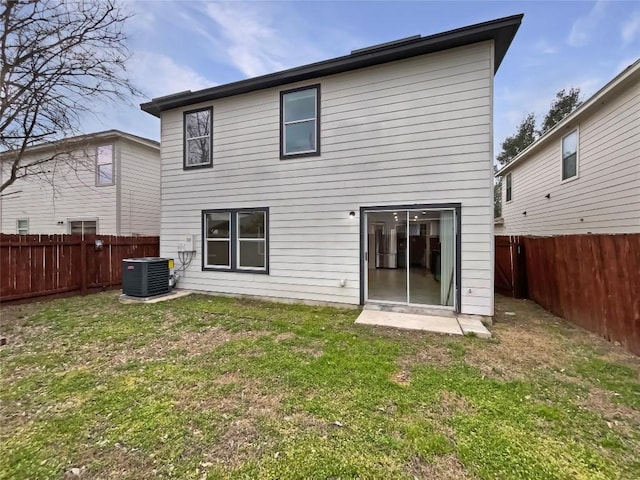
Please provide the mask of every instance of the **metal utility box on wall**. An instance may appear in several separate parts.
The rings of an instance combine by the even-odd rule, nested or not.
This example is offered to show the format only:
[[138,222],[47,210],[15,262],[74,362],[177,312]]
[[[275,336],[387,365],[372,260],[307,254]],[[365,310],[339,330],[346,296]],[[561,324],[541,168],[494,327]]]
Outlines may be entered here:
[[170,277],[173,260],[171,259],[156,257],[138,258],[124,259],[122,265],[122,286],[123,294],[134,297],[148,297],[167,293],[171,290],[170,283]]
[[197,235],[193,234],[191,235],[187,235],[182,239],[178,243],[178,252],[191,252],[195,251],[195,246],[197,243]]

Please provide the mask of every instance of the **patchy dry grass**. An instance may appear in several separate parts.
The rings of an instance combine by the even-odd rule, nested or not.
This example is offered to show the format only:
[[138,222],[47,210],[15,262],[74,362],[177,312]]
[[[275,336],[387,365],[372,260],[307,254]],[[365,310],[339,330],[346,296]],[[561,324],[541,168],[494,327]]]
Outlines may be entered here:
[[278,478],[579,479],[640,479],[640,360],[612,345],[549,314],[529,302],[498,298],[493,339],[459,338],[353,325],[356,311],[195,296],[152,305],[121,305],[113,292],[2,309],[2,331],[10,343],[0,349],[2,372],[0,388],[0,478],[189,478]]

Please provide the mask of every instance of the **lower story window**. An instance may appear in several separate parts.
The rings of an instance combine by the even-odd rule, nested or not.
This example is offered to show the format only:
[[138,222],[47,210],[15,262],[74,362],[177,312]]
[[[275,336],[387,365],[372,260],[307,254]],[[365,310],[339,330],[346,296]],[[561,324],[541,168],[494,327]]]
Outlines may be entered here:
[[205,258],[206,260],[205,265],[209,267],[226,268],[231,268],[231,243],[230,239],[231,229],[231,212],[213,212],[205,215],[205,232],[206,242],[205,246],[206,252]]
[[94,220],[77,220],[73,221],[69,221],[69,232],[72,234],[82,234],[80,235],[97,234],[97,222]]
[[241,209],[207,210],[203,211],[203,270],[221,270],[268,273],[268,208],[256,208],[254,209]]
[[28,219],[18,219],[17,222],[17,233],[21,235],[25,235],[29,233],[29,223]]

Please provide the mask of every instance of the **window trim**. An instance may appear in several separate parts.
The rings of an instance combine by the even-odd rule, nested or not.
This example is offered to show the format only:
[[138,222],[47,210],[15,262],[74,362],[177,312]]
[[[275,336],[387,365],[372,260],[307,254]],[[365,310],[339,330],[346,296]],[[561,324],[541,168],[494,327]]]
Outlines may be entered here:
[[[561,184],[566,183],[575,180],[579,178],[579,157],[580,159],[579,150],[580,141],[579,126],[574,127],[571,131],[565,135],[563,135],[560,141],[560,158],[561,156],[560,168]],[[564,139],[573,134],[576,133],[576,174],[570,177],[563,178],[564,174],[564,160],[563,149]]]
[[[211,106],[185,111],[183,113],[183,170],[189,170],[203,168],[213,168],[213,107]],[[209,111],[209,161],[206,163],[191,165],[187,165],[187,152],[188,142],[187,136],[186,119],[188,114],[198,113],[203,111]]]
[[[269,229],[269,207],[256,207],[254,208],[235,208],[207,209],[201,211],[201,267],[202,271],[210,271],[229,272],[259,274],[264,274],[269,275],[269,244],[270,240]],[[265,268],[243,267],[239,267],[239,230],[238,213],[264,212],[265,218],[265,237],[264,241],[265,249]],[[230,267],[224,266],[212,266],[206,264],[207,251],[206,243],[207,241],[205,228],[206,224],[206,215],[213,213],[230,213]]]
[[[233,222],[233,213],[227,210],[210,210],[203,214],[202,218],[203,252],[202,256],[203,266],[207,269],[227,271],[231,270],[233,264],[232,257],[232,252],[233,234],[231,230]],[[221,238],[217,239],[209,239],[206,234],[206,218],[207,214],[211,214],[213,213],[223,213],[228,214],[229,222],[229,228],[228,237],[224,239]],[[227,265],[206,265],[207,252],[206,250],[208,241],[223,241],[228,242],[228,256],[229,260]]]
[[[240,211],[235,213],[236,219],[236,242],[237,240],[236,249],[236,266],[237,270],[262,271],[266,269],[266,259],[267,225],[267,212],[263,210],[253,210],[251,211]],[[256,213],[258,212],[263,213],[265,221],[265,227],[264,238],[256,238],[252,237],[246,238],[242,238],[240,234],[240,228],[239,215],[243,213]],[[240,264],[240,241],[259,242],[264,244],[265,267],[259,268],[260,267],[242,266]]]
[[513,197],[513,183],[512,172],[508,172],[505,177],[505,203],[509,203],[512,201]]
[[[96,187],[107,187],[112,186],[116,184],[115,171],[115,145],[112,143],[98,144],[95,149],[95,158],[94,162],[95,172],[95,183]],[[98,159],[98,150],[103,147],[111,147],[111,183],[100,183],[100,173]]]
[[[292,89],[280,91],[280,160],[299,158],[302,158],[321,155],[321,85],[319,84],[308,85]],[[311,89],[316,89],[316,143],[314,151],[307,152],[286,154],[284,140],[285,135],[284,112],[284,96],[288,94]]]
[[[20,219],[16,219],[16,231],[18,235],[28,235],[29,233],[29,219],[27,218],[18,218]],[[21,234],[20,229],[20,222],[26,222],[26,232]]]
[[[71,222],[83,222],[81,235],[84,239],[85,234],[84,229],[84,222],[94,222],[96,231],[95,235],[99,235],[99,220],[96,216],[96,218],[67,218],[67,230],[68,234],[72,234],[71,227]],[[86,234],[89,235],[91,234]]]

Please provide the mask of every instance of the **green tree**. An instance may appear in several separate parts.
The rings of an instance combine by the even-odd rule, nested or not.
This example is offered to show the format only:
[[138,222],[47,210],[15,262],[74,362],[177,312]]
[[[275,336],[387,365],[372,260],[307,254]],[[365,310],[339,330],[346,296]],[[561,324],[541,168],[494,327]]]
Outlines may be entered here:
[[495,157],[500,167],[507,164],[515,157],[532,143],[536,140],[535,116],[534,113],[529,113],[522,121],[518,127],[516,133],[506,138],[501,145],[502,151]]
[[494,217],[496,218],[501,216],[502,212],[502,178],[498,178],[494,183]]
[[580,89],[572,87],[568,92],[563,89],[557,92],[555,100],[552,103],[549,111],[544,118],[539,134],[542,135],[553,127],[582,104],[580,97]]
[[[534,113],[529,113],[521,122],[515,134],[508,137],[501,143],[501,151],[496,158],[499,166],[494,165],[494,174],[500,168],[507,164],[521,152],[534,142],[536,138],[535,117]],[[494,217],[500,217],[502,213],[502,179],[498,178],[494,184]]]

